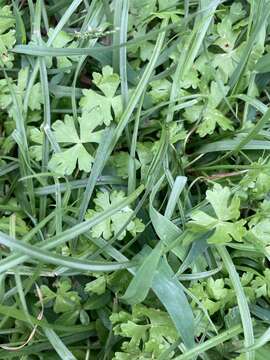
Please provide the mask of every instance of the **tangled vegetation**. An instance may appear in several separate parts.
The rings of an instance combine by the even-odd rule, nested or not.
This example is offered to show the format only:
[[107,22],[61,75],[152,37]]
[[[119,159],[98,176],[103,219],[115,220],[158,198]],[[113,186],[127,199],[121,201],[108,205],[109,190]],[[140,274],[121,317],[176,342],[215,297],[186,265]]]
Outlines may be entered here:
[[0,0],[0,332],[0,359],[29,360],[147,360],[196,360],[265,360],[269,357],[270,323],[270,113],[269,106],[270,60],[270,0],[47,0]]

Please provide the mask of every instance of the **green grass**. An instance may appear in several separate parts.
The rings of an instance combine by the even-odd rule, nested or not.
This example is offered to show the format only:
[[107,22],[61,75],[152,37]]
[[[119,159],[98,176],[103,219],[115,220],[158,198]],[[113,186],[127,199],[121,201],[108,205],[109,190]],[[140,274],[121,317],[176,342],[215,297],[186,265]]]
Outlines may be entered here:
[[145,360],[192,359],[257,360],[266,359],[269,352],[270,294],[269,245],[270,214],[269,111],[269,1],[171,0],[87,0],[13,1],[1,0],[0,5],[0,359],[29,360],[43,359],[80,360]]

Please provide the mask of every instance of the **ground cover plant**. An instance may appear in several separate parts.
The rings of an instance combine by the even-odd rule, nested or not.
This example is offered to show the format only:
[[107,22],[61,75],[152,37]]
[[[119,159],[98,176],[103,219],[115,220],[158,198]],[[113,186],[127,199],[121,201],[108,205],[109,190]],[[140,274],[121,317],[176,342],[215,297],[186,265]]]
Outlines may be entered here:
[[269,358],[270,322],[270,112],[269,108],[270,54],[270,1],[172,0],[0,0],[0,332],[0,359],[29,360],[88,360],[203,359],[265,360]]

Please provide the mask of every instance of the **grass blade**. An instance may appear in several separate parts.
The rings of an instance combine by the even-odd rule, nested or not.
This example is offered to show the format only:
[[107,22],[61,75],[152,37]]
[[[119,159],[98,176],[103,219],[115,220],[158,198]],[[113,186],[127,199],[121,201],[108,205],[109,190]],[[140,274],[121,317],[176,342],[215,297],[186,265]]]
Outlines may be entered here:
[[167,263],[168,262],[163,261],[161,265],[157,270],[154,278],[152,287],[159,299],[168,312],[176,328],[184,343],[187,348],[191,348],[195,346],[194,337],[195,328],[193,314],[191,308],[183,291],[181,286],[177,283],[179,282],[173,278],[174,274]]
[[77,358],[70,352],[66,346],[62,341],[58,335],[51,329],[45,328],[44,331],[45,334],[57,353],[62,360],[77,360]]
[[[245,338],[245,347],[253,346],[254,342],[253,326],[249,309],[246,297],[237,272],[229,254],[227,250],[224,246],[218,246],[217,249],[220,255],[229,274],[230,279],[233,285],[237,299],[238,304],[242,322],[243,330]],[[246,360],[253,360],[255,357],[255,353],[252,351],[248,351],[246,354]]]
[[162,254],[163,248],[162,242],[159,242],[149,255],[145,256],[142,263],[136,272],[125,293],[121,298],[123,300],[127,302],[131,305],[141,302],[145,299],[152,284],[158,264]]

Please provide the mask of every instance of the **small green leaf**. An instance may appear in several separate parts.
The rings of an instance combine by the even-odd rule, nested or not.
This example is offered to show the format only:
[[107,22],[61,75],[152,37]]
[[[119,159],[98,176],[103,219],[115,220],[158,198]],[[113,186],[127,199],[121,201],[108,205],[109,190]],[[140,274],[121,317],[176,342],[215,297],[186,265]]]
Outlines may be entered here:
[[[77,44],[74,40],[74,35],[70,33],[64,32],[66,31],[61,30],[54,39],[52,43],[52,47],[57,48],[73,48],[77,47]],[[78,60],[78,57],[72,56],[63,56],[57,58],[57,66],[59,69],[63,69],[64,72],[68,73],[71,71],[70,69],[72,65],[72,60]],[[51,28],[50,28],[48,32],[49,37],[53,34],[55,29]]]
[[[103,236],[105,240],[111,238],[112,235],[116,235],[120,230],[125,222],[129,220],[133,212],[133,211],[128,205],[126,207],[120,210],[115,214],[103,221],[96,225],[92,229],[92,236],[96,238]],[[111,192],[106,191],[104,192],[98,192],[97,196],[94,200],[95,205],[95,210],[88,210],[86,215],[86,219],[91,219],[91,217],[105,210],[109,207],[114,205],[125,199],[125,195],[124,192],[120,191],[119,192],[115,191]],[[131,220],[125,229],[116,237],[120,240],[124,239],[128,231],[133,237],[144,230],[144,224],[138,218],[134,218],[136,219]]]
[[55,313],[62,313],[72,311],[79,307],[80,305],[80,298],[77,292],[71,290],[71,283],[70,279],[66,279],[59,282],[58,287],[55,298],[54,309]]
[[167,101],[169,98],[171,86],[171,82],[165,79],[160,79],[162,80],[157,80],[150,82],[151,90],[149,93],[149,94],[153,101],[153,103],[158,103],[162,101]]
[[79,134],[76,129],[74,119],[70,116],[66,114],[64,121],[58,120],[52,126],[56,140],[64,147],[69,147],[69,148],[53,155],[49,163],[50,169],[62,175],[70,175],[75,169],[78,163],[79,169],[89,173],[94,160],[93,156],[89,153],[84,144],[93,143],[99,143],[102,135],[103,130],[94,131],[99,124],[93,119],[88,118],[86,115],[78,119],[80,129]]
[[[217,217],[214,217],[200,210],[194,211],[191,215],[191,220],[188,225],[192,229],[195,231],[210,230],[215,229],[215,231],[208,240],[209,243],[224,243],[229,242],[233,239],[237,241],[241,241],[246,233],[245,224],[245,220],[243,219],[236,221],[240,215],[239,209],[240,205],[240,199],[236,196],[232,196],[230,188],[226,187],[222,188],[219,184],[215,184],[213,190],[208,190],[206,194],[207,199],[211,205]],[[232,198],[230,205],[229,202],[231,196]]]
[[103,276],[101,276],[96,279],[90,282],[85,285],[85,291],[87,292],[91,292],[100,295],[105,293],[106,289],[106,278]]
[[8,51],[14,46],[16,41],[15,32],[15,22],[16,24],[15,18],[12,13],[10,6],[6,5],[7,6],[0,6],[0,53],[1,59],[5,66],[9,68],[13,66],[12,62],[14,58],[13,54]]
[[104,123],[107,127],[113,119],[112,109],[116,120],[118,119],[122,112],[121,96],[115,96],[115,93],[120,84],[120,80],[118,75],[113,73],[113,69],[109,66],[105,66],[102,70],[102,74],[97,73],[93,73],[93,83],[102,91],[103,95],[101,95],[95,91],[91,89],[87,90],[83,90],[83,96],[80,101],[80,105],[84,114],[85,114],[96,121],[100,124]]
[[[126,152],[121,151],[114,154],[110,157],[109,162],[116,170],[117,175],[123,177],[123,178],[127,178],[128,176],[128,166],[130,155]],[[140,163],[136,158],[135,160],[135,164],[136,170],[140,168]]]
[[212,108],[208,107],[204,114],[203,121],[198,127],[197,132],[202,138],[208,134],[213,134],[214,131],[216,127],[216,125],[219,125],[224,131],[229,130],[233,130],[232,121],[223,115],[219,110]]

